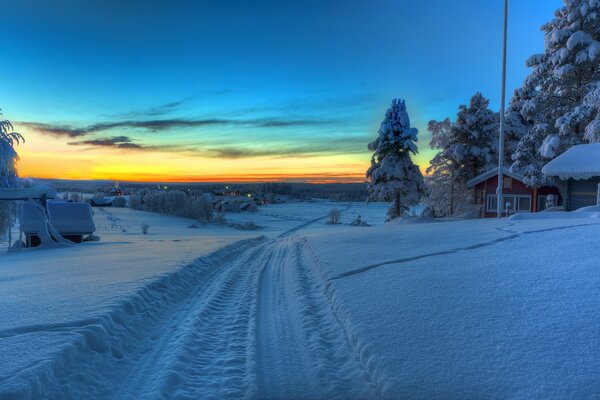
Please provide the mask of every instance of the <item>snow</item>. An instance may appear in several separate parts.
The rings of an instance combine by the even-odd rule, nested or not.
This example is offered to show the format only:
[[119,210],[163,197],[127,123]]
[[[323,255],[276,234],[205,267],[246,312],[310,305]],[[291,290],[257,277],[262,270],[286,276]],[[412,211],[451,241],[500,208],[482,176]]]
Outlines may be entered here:
[[562,179],[588,179],[593,177],[600,176],[600,143],[594,143],[590,144],[584,144],[575,146],[571,148],[551,161],[542,168],[542,172],[549,176],[557,176]]
[[[0,255],[0,398],[251,398],[582,398],[593,398],[599,390],[600,349],[598,345],[600,286],[597,261],[600,251],[596,243],[600,228],[597,209],[575,213],[538,213],[556,216],[551,219],[436,220],[414,217],[384,225],[387,204],[337,203],[321,201],[263,206],[255,213],[227,214],[231,222],[253,221],[265,228],[252,232],[210,225],[188,230],[191,220],[120,208],[95,210],[94,220],[102,240],[72,247],[38,251],[34,249]],[[326,225],[325,218],[333,206],[341,211],[343,224],[359,215],[373,226]],[[151,226],[147,235],[141,233],[142,222]]]

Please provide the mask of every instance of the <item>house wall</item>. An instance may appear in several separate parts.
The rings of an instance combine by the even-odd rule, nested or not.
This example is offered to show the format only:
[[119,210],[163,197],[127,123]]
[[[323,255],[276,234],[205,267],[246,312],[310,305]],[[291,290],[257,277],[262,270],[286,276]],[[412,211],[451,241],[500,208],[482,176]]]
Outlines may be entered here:
[[[531,197],[531,206],[530,211],[534,212],[538,211],[537,197],[552,194],[558,197],[558,204],[561,204],[562,200],[558,188],[549,186],[544,186],[535,190],[529,187],[522,182],[513,178],[511,188],[503,188],[503,195],[525,195]],[[495,176],[487,180],[476,185],[474,189],[474,204],[475,204],[481,207],[481,216],[485,218],[492,218],[497,216],[496,211],[490,212],[487,211],[487,201],[488,195],[495,195],[498,183],[498,178]]]
[[585,180],[578,180],[570,179],[566,181],[567,191],[566,211],[572,211],[582,207],[596,205],[597,199],[598,184],[600,183],[600,176]]

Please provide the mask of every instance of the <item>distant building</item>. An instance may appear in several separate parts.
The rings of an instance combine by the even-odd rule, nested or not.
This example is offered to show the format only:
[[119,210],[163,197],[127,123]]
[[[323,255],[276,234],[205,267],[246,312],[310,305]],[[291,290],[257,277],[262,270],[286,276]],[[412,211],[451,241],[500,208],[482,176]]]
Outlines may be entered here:
[[[510,203],[508,210],[510,214],[521,212],[536,212],[546,210],[546,203],[548,195],[554,195],[554,206],[560,206],[562,199],[561,194],[558,188],[553,186],[543,186],[536,188],[529,187],[524,183],[524,179],[521,175],[513,173],[504,168],[503,175],[503,201],[505,205],[502,209],[505,210],[508,203]],[[473,204],[479,207],[480,211],[480,217],[491,218],[497,216],[497,198],[496,191],[498,184],[498,168],[494,168],[478,176],[467,182],[467,186],[473,189]]]
[[600,143],[594,143],[592,144],[584,144],[575,146],[555,158],[543,167],[542,172],[547,176],[556,178],[558,181],[558,187],[565,200],[565,210],[570,211],[575,210],[580,208],[597,204],[598,192],[600,181]]

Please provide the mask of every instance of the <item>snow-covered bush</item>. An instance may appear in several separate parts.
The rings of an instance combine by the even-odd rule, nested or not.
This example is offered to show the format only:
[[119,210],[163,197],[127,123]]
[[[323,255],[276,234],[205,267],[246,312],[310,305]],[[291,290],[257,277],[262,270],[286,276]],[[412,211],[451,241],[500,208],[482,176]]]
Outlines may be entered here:
[[365,220],[364,221],[360,215],[356,215],[358,216],[349,224],[352,226],[370,226]]
[[176,190],[171,191],[159,191],[146,193],[143,197],[143,201],[131,195],[130,202],[130,208],[137,209],[164,214],[196,219],[204,223],[212,221],[214,214],[212,203],[208,198],[196,193],[188,193],[184,191]]
[[212,221],[214,216],[214,211],[212,203],[209,199],[201,196],[191,197],[190,204],[191,217],[196,219],[203,223],[207,223]]
[[70,196],[69,200],[73,202],[77,202],[81,201],[81,197],[79,193],[71,193]]
[[122,208],[127,206],[127,200],[123,197],[115,197],[113,201],[112,202],[112,206]]
[[392,205],[388,211],[389,220],[400,217],[411,206],[417,205],[421,197],[427,193],[427,189],[424,183],[422,174],[418,166],[412,162],[411,155],[419,153],[416,146],[418,130],[410,125],[410,120],[403,100],[394,99],[380,127],[377,138],[367,146],[373,152],[371,165],[366,174],[366,178],[370,181],[367,188],[370,199],[392,202]]
[[329,211],[327,223],[330,224],[337,224],[340,222],[341,214],[340,210],[337,209],[337,208],[333,208]]
[[141,197],[138,195],[130,195],[129,199],[128,204],[130,208],[136,210],[140,210],[142,207]]
[[145,235],[148,234],[150,226],[146,223],[142,223],[141,227],[142,233],[143,234]]

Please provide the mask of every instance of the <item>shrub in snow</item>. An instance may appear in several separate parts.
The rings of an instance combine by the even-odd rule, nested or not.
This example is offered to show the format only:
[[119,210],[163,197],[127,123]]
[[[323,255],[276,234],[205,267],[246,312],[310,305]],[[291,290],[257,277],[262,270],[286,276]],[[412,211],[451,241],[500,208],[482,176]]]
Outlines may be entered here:
[[248,221],[243,224],[233,223],[229,225],[231,227],[235,229],[247,231],[252,231],[257,230],[263,228],[252,221]]
[[127,206],[127,200],[123,197],[115,197],[113,201],[112,202],[112,206],[122,208]]
[[211,200],[201,196],[196,196],[198,197],[193,197],[190,201],[191,213],[190,217],[194,218],[198,220],[203,223],[207,223],[212,221],[214,217],[214,211],[213,206]]
[[412,162],[411,155],[418,153],[416,145],[418,130],[410,126],[410,122],[404,101],[394,99],[380,127],[377,138],[367,146],[373,153],[371,165],[366,174],[369,180],[368,191],[370,199],[386,201],[393,203],[388,212],[389,220],[399,217],[411,206],[416,205],[427,190],[419,167]]
[[141,227],[142,231],[142,232],[144,235],[148,234],[149,230],[149,226],[150,227],[147,223],[142,223]]
[[198,223],[196,222],[193,223],[189,225],[188,224],[188,228],[193,229],[198,229],[199,227]]
[[333,208],[329,211],[327,223],[330,224],[337,224],[340,222],[341,214],[340,210],[337,209],[337,208]]
[[131,195],[129,198],[128,204],[131,209],[139,210],[142,208],[141,197],[138,195]]
[[545,35],[544,52],[530,57],[527,61],[527,66],[533,69],[522,85],[527,94],[527,98],[522,105],[520,112],[531,125],[527,133],[521,140],[513,157],[515,161],[511,169],[525,176],[526,183],[531,186],[538,186],[547,183],[548,179],[540,172],[542,168],[551,158],[560,154],[574,145],[586,142],[596,142],[600,137],[600,104],[598,103],[600,75],[599,65],[600,57],[600,0],[568,0],[555,14],[555,18],[541,27]]
[[352,226],[369,226],[369,225],[366,221],[365,222],[359,214],[350,224]]
[[77,202],[81,201],[81,197],[79,193],[71,193],[69,199],[73,202]]

